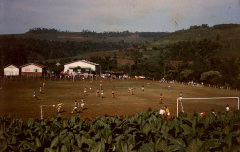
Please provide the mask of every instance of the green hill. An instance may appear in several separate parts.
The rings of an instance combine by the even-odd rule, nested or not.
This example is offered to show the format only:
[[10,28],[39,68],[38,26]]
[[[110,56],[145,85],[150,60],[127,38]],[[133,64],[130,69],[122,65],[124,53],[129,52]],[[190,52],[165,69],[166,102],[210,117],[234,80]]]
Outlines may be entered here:
[[159,58],[162,54],[163,53],[169,52],[169,47],[176,45],[182,42],[198,42],[204,39],[207,39],[217,43],[221,46],[221,48],[218,52],[214,54],[215,57],[226,58],[233,58],[240,57],[240,27],[238,24],[237,26],[233,26],[220,28],[214,26],[214,27],[201,28],[184,30],[179,31],[172,33],[168,35],[162,39],[155,41],[151,43],[147,46],[148,50],[148,51],[144,53],[151,59],[150,61],[154,63],[158,62]]
[[197,41],[201,40],[205,38],[215,41],[219,42],[222,46],[223,45],[224,50],[231,51],[231,50],[239,52],[240,50],[240,26],[238,25],[236,26],[220,28],[215,27],[201,28],[195,29],[183,30],[172,33],[168,35],[162,39],[157,41],[152,42],[149,46],[150,47],[164,47],[170,45],[175,44],[182,41]]
[[170,34],[163,39],[156,41],[150,44],[150,47],[157,47],[155,46],[165,47],[163,46],[174,44],[181,41],[194,41],[192,40],[198,41],[205,38],[214,39],[216,38],[217,32],[215,29],[208,27],[210,28],[206,28],[196,29],[188,30],[178,31]]

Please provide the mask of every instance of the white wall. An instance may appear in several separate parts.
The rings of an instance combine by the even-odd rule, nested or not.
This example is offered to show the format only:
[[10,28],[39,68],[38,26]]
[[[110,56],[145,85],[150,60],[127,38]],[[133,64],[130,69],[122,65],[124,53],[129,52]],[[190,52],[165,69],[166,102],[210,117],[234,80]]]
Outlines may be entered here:
[[22,67],[22,72],[37,72],[42,73],[42,68],[35,65],[27,65],[29,66]]
[[75,67],[80,66],[82,68],[91,68],[92,71],[96,71],[96,65],[89,64],[81,61],[77,61],[73,63],[71,63],[64,65],[64,73],[68,71],[68,69],[70,73],[71,73],[71,69],[70,71],[69,68],[71,67]]
[[4,69],[4,75],[7,76],[18,76],[19,74],[19,68],[14,67],[16,66],[11,65],[5,68]]

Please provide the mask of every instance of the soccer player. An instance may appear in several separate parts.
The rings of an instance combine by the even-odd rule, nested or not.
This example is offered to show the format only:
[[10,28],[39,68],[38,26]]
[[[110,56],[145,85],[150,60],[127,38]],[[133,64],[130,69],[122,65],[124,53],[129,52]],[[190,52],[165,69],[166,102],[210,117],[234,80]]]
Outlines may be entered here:
[[115,94],[113,88],[112,91],[112,98],[115,98]]
[[76,109],[79,107],[79,103],[75,100],[74,107],[71,113],[73,113],[75,111],[80,111]]
[[36,95],[36,91],[34,89],[33,94],[33,100],[35,97],[38,101],[39,100],[37,96]]
[[103,99],[103,95],[104,91],[105,90],[101,89],[101,96]]
[[85,101],[82,97],[81,102],[81,109],[82,111],[85,103]]
[[164,107],[160,109],[159,114],[164,115],[165,112]]
[[99,91],[99,89],[97,87],[96,93],[96,97],[99,97],[100,96]]
[[160,100],[159,104],[163,104],[163,101],[162,103],[163,99],[163,95],[161,93],[160,96]]
[[144,92],[144,85],[142,85],[142,92]]
[[131,95],[133,95],[133,88],[131,88]]
[[33,98],[36,98],[36,91],[34,89],[33,94]]
[[228,103],[226,106],[226,113],[228,114],[230,110]]
[[203,117],[205,114],[205,112],[202,112],[198,114],[200,115],[198,116]]
[[213,108],[211,111],[211,115],[212,113],[215,117],[216,115],[216,114]]
[[170,116],[170,111],[166,105],[165,107],[165,111],[164,115],[167,117]]
[[131,86],[128,87],[128,91],[130,94],[131,90]]
[[170,89],[170,84],[169,82],[168,89],[169,91]]
[[90,91],[88,92],[92,92],[92,86],[90,84],[89,89]]
[[84,94],[86,97],[87,93],[87,89],[88,88],[84,87]]
[[42,93],[42,87],[40,85],[40,93]]
[[183,96],[182,92],[180,92],[179,97],[179,102],[183,101],[182,100],[182,96]]
[[59,113],[63,105],[59,100],[57,106],[57,108],[56,106],[58,113]]

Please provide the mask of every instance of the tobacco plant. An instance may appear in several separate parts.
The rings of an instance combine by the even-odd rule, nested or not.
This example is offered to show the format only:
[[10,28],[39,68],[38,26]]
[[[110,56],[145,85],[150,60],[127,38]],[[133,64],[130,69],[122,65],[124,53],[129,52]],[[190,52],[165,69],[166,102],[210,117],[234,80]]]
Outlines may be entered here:
[[114,117],[98,117],[89,121],[82,119],[79,115],[70,118],[62,117],[58,115],[52,118],[48,118],[43,120],[35,119],[30,119],[27,121],[7,116],[0,116],[0,151],[43,151],[47,152],[70,151],[110,152],[114,151],[125,152],[134,151],[138,152],[153,151],[159,151],[170,152],[174,151],[179,152],[194,152],[198,151],[202,152],[211,151],[240,151],[240,111],[235,111],[231,114],[220,113],[216,116],[212,115],[208,117],[201,117],[195,112],[191,118],[187,117],[187,113],[179,113],[179,117],[175,117],[171,119],[166,119],[159,115],[157,111],[152,111],[150,108],[148,111],[139,113],[133,116],[120,117],[117,115]]

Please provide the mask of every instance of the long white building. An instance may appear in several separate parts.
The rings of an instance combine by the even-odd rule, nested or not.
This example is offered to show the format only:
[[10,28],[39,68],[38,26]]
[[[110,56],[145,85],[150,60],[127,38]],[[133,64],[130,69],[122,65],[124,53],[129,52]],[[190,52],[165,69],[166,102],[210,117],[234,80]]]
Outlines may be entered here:
[[71,74],[76,73],[76,70],[74,73],[74,69],[76,69],[77,70],[77,73],[89,72],[93,71],[95,72],[99,70],[99,64],[98,64],[84,60],[77,60],[79,61],[75,61],[65,64],[64,67],[64,73],[66,73]]

